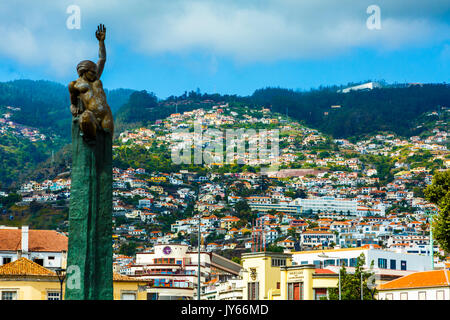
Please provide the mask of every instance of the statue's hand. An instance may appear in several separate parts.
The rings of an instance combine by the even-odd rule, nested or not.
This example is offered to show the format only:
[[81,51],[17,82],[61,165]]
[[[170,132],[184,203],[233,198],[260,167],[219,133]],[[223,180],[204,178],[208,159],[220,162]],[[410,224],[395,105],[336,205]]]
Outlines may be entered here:
[[97,31],[96,32],[96,38],[100,41],[104,41],[105,39],[106,33],[106,29],[104,25],[102,24],[101,23],[98,27]]

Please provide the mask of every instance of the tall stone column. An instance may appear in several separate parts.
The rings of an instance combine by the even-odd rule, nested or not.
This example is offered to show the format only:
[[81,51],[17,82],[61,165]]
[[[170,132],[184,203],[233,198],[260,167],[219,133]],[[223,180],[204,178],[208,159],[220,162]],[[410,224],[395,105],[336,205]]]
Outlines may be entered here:
[[72,150],[71,189],[69,215],[69,246],[68,250],[66,288],[65,299],[70,300],[113,300],[112,234],[112,140],[114,127],[112,114],[106,100],[106,96],[100,79],[106,60],[106,52],[104,42],[106,31],[105,25],[99,25],[96,36],[99,41],[99,60],[97,64],[91,61],[85,60],[79,63],[77,67],[79,78],[68,85],[71,99],[72,125]]

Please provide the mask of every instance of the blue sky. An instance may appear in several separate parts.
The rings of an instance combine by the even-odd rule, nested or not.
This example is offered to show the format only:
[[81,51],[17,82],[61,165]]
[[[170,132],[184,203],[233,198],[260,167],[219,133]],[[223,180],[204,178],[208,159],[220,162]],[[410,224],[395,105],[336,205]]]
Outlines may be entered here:
[[[67,83],[77,77],[75,70],[77,62],[85,59],[96,60],[98,49],[94,34],[98,23],[104,23],[108,29],[106,42],[108,58],[102,80],[106,88],[128,88],[151,91],[161,98],[200,88],[201,92],[249,95],[256,89],[268,86],[277,86],[305,90],[323,85],[342,84],[370,79],[391,82],[450,82],[450,1],[432,1],[401,0],[383,1],[369,0],[342,1],[320,0],[231,0],[227,1],[203,0],[190,1],[100,0],[95,2],[86,0],[40,0],[32,1],[20,0],[12,2],[3,1],[0,5],[0,30],[3,40],[0,44],[0,81],[19,79],[44,79]],[[380,7],[380,29],[369,30],[366,23],[371,14],[366,11],[371,4]],[[67,21],[71,14],[66,11],[71,4],[80,8],[80,29],[67,29]]]

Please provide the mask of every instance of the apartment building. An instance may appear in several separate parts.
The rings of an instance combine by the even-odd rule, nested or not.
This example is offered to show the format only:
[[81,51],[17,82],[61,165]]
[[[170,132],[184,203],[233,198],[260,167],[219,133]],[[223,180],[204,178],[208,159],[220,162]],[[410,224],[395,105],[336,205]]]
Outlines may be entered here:
[[50,270],[54,270],[65,266],[67,257],[68,243],[68,237],[53,230],[30,230],[28,226],[22,226],[21,229],[12,227],[4,228],[0,228],[0,266],[17,260],[22,257],[30,260]]
[[[182,244],[163,244],[159,243],[154,245],[153,251],[138,253],[136,255],[136,263],[130,266],[131,271],[129,276],[147,282],[147,300],[190,300],[195,298],[198,281],[198,251],[191,251],[188,245]],[[238,275],[241,267],[237,264],[225,258],[219,256],[211,252],[200,250],[200,280],[201,286],[214,277],[221,279]]]

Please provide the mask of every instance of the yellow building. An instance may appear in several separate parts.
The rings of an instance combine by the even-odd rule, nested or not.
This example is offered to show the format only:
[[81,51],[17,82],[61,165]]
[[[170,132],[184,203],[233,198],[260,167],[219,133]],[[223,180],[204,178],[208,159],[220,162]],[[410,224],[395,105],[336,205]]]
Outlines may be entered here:
[[[56,273],[26,258],[21,258],[10,263],[0,266],[0,300],[60,300],[60,282]],[[113,284],[113,290],[114,300],[146,300],[147,296],[145,287],[146,283],[135,279],[114,273]]]
[[327,297],[329,288],[336,288],[338,285],[338,279],[339,275],[328,269],[318,269],[313,265],[294,265],[296,266],[284,267],[281,268],[281,274],[280,297],[281,300],[319,300],[323,297]]
[[303,265],[292,265],[292,254],[286,253],[258,252],[256,253],[247,253],[242,255],[243,275],[244,288],[243,293],[243,298],[250,300],[318,300],[322,297],[327,296],[328,288],[337,288],[338,284],[338,274],[328,269],[318,269],[313,265],[309,264]]
[[164,177],[159,176],[155,177],[150,177],[150,180],[153,182],[165,182],[167,181],[167,177]]
[[0,266],[0,300],[59,300],[60,292],[60,283],[55,272],[51,271],[28,259],[24,258],[22,258],[4,265]]
[[146,293],[147,282],[137,280],[137,279],[118,274],[119,273],[113,273],[113,292],[114,300],[147,300],[147,291]]
[[284,266],[288,266],[292,265],[292,254],[265,252],[256,252],[254,253],[245,253],[241,256],[243,268],[243,280],[244,284],[243,299],[254,300],[267,300],[280,299],[280,292],[281,272],[280,268]]

